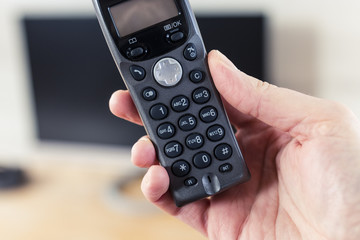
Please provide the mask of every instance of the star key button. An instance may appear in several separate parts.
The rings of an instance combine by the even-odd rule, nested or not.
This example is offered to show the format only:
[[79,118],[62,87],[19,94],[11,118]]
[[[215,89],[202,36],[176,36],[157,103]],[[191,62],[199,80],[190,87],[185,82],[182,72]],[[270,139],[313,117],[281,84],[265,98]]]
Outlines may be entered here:
[[183,177],[189,174],[190,170],[190,164],[183,160],[182,160],[175,162],[172,166],[172,171],[175,176],[179,177]]

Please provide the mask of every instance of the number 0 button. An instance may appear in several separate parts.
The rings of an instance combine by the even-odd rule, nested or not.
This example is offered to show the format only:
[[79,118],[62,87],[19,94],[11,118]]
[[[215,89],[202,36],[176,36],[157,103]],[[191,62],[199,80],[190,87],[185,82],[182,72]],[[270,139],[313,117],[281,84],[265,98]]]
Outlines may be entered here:
[[168,110],[166,106],[162,104],[156,104],[158,105],[154,105],[150,110],[150,116],[155,120],[161,120],[167,117],[168,114]]
[[202,169],[208,167],[211,163],[211,157],[208,153],[204,152],[202,152],[195,155],[193,160],[194,164],[197,168]]

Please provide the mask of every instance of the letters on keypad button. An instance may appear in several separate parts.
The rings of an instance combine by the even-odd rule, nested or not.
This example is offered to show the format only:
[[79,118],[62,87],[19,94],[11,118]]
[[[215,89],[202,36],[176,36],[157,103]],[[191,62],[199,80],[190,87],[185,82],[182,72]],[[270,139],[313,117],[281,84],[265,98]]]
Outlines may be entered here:
[[179,142],[174,141],[172,142],[171,142],[166,145],[164,150],[167,157],[173,158],[177,157],[181,155],[183,151],[183,147],[182,146]]
[[189,135],[186,139],[186,146],[191,149],[197,149],[201,148],[204,144],[204,139],[202,135],[197,133],[196,133]]
[[171,105],[172,109],[177,112],[181,112],[187,110],[189,108],[190,102],[189,104],[189,99],[185,96],[177,96],[172,100]]
[[175,134],[175,126],[170,123],[164,123],[159,126],[157,130],[158,136],[162,139],[168,139],[174,136]]
[[193,100],[198,104],[203,104],[209,101],[211,96],[209,90],[203,87],[196,89],[193,93]]
[[210,106],[203,108],[200,112],[200,117],[203,122],[208,123],[215,121],[217,119],[218,113],[216,109],[216,108]]
[[225,131],[223,127],[219,125],[213,125],[215,126],[211,126],[207,131],[207,137],[212,141],[219,141],[224,138],[225,134]]
[[189,131],[193,130],[196,126],[197,125],[197,121],[195,117],[192,115],[188,114],[180,118],[179,123],[179,128],[184,131]]

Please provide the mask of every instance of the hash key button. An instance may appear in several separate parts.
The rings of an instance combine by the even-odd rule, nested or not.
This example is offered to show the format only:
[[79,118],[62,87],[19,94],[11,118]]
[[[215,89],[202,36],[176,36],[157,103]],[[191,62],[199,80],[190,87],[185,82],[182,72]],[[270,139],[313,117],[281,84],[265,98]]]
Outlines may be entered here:
[[221,144],[216,147],[214,152],[215,156],[218,160],[226,160],[230,158],[232,154],[232,149],[230,145],[226,144]]
[[183,177],[190,173],[190,166],[186,161],[182,160],[175,162],[172,166],[172,171],[175,176],[179,177]]

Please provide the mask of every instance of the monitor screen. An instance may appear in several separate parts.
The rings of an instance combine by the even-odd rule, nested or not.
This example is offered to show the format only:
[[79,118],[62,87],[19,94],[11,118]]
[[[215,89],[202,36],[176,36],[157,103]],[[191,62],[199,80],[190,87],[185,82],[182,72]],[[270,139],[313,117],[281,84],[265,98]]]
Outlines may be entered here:
[[[110,54],[96,18],[42,17],[26,17],[23,21],[25,31],[32,88],[36,114],[37,133],[39,140],[50,140],[70,142],[104,144],[130,146],[140,137],[146,134],[142,127],[122,120],[112,115],[108,107],[109,98],[114,91],[126,88]],[[235,16],[231,17],[211,16],[199,16],[198,21],[207,49],[218,49],[226,55],[242,70],[256,77],[264,79],[265,73],[265,53],[264,18],[260,16]]]

